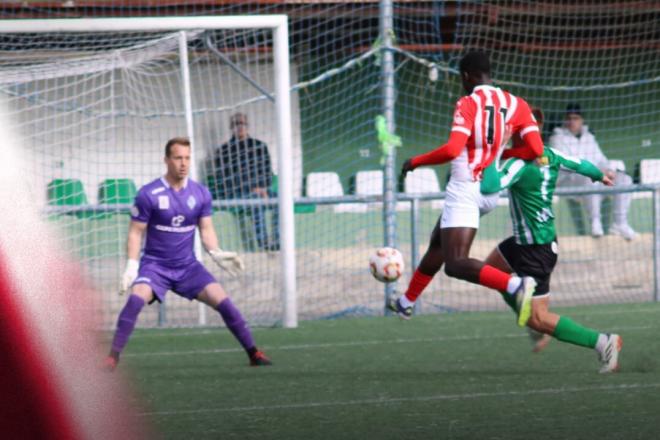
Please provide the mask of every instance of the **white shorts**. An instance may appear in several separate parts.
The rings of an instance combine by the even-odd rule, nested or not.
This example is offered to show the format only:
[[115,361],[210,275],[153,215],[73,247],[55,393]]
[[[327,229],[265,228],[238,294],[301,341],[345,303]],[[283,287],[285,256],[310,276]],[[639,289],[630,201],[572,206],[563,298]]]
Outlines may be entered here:
[[499,197],[499,193],[486,195],[482,195],[480,189],[480,182],[454,180],[450,180],[446,189],[446,198],[439,228],[466,227],[478,229],[480,216],[483,216],[495,208]]

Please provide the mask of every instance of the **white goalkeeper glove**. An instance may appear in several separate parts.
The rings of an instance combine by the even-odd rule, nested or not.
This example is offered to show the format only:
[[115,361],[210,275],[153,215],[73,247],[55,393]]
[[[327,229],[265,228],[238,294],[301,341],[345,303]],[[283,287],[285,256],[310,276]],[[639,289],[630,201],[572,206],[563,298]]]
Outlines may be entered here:
[[237,276],[244,269],[244,265],[242,260],[237,253],[233,252],[225,251],[219,248],[209,251],[209,253],[215,263],[221,268],[226,271],[233,276]]
[[137,260],[129,259],[127,262],[125,270],[121,280],[119,294],[122,295],[128,290],[138,275],[139,263]]

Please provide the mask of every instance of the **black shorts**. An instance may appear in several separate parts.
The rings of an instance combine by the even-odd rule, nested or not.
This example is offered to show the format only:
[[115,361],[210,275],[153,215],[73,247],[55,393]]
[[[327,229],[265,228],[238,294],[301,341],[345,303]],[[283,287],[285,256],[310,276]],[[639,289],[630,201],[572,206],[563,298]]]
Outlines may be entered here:
[[499,243],[498,248],[500,253],[517,275],[522,276],[531,276],[536,280],[537,284],[536,290],[534,296],[546,295],[550,290],[550,279],[558,258],[558,246],[556,240],[549,244],[537,245],[521,245],[516,243],[513,236]]

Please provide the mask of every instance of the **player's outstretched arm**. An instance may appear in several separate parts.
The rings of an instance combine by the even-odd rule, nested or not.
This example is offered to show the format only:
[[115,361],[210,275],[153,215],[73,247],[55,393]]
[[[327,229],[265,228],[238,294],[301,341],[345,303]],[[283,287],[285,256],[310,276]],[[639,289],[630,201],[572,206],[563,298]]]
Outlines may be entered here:
[[465,133],[457,131],[452,131],[447,143],[436,149],[431,151],[411,158],[405,161],[402,167],[402,177],[404,177],[407,172],[415,169],[420,166],[427,165],[436,165],[446,163],[451,161],[460,155],[467,142],[468,137]]
[[222,269],[226,271],[233,276],[237,276],[245,268],[242,260],[236,252],[225,251],[220,248],[213,224],[210,216],[200,217],[199,225],[201,241],[204,247],[209,253],[215,263]]
[[608,186],[612,186],[614,181],[606,174],[603,173],[598,167],[588,160],[578,158],[567,155],[558,150],[551,148],[551,152],[555,155],[562,169],[580,174],[590,178],[595,182],[601,181]]
[[125,270],[120,283],[120,287],[119,291],[120,295],[124,294],[130,287],[135,279],[137,278],[139,266],[139,254],[143,236],[147,226],[146,223],[131,220],[127,239],[127,262]]
[[427,165],[437,165],[449,162],[459,156],[465,147],[472,130],[477,110],[474,100],[467,96],[458,100],[455,107],[452,126],[449,139],[445,144],[436,149],[421,155],[413,157],[404,162],[401,173],[401,177],[405,178],[406,173],[420,166]]

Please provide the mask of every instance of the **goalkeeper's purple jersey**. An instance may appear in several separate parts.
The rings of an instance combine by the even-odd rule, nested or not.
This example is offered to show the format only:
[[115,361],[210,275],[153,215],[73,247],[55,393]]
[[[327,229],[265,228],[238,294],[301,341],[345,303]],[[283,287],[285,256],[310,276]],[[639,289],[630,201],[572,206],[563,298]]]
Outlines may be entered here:
[[167,266],[174,267],[190,263],[196,260],[194,253],[194,237],[200,218],[212,215],[211,196],[208,188],[188,178],[184,187],[178,191],[173,190],[164,177],[151,182],[140,189],[135,199],[135,203],[131,210],[131,220],[147,224],[146,240],[142,257],[142,261],[153,261]]

